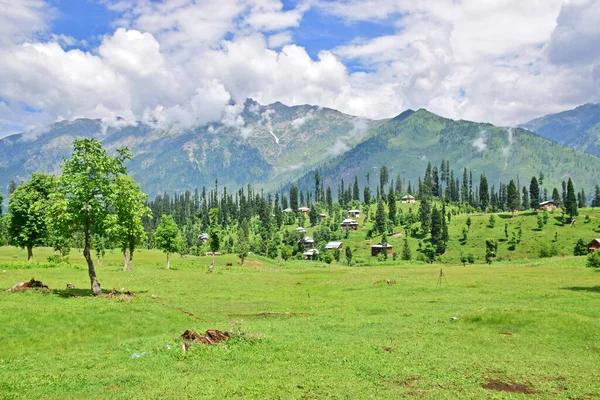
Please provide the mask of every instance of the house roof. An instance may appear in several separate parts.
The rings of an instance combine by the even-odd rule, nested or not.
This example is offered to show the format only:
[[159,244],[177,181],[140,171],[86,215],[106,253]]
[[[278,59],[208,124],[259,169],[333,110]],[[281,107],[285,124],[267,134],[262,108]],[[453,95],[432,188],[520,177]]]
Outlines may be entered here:
[[556,206],[559,204],[555,201],[553,200],[549,200],[547,201],[546,201],[539,203],[539,206],[547,205],[548,204],[552,204]]
[[359,213],[362,211],[355,209],[351,210],[348,210],[348,213]]
[[342,244],[342,242],[329,242],[325,247],[325,249],[334,249],[339,248]]
[[410,195],[406,195],[402,197],[402,199],[406,199],[413,198],[414,200],[414,196]]
[[306,211],[310,211],[310,209],[306,207],[299,207],[298,210],[299,211],[303,212]]
[[316,249],[311,249],[303,253],[303,255],[308,256],[310,255],[311,256],[315,254],[319,254],[319,251]]
[[198,238],[201,239],[208,239],[209,235],[206,233],[202,233],[198,235]]
[[357,224],[356,220],[352,219],[345,219],[340,223],[343,224],[348,224],[352,225],[353,224]]
[[292,212],[292,209],[291,208],[287,208],[283,210],[283,212],[290,213]]
[[314,243],[314,238],[313,240],[310,236],[306,236],[304,239],[304,242],[307,243]]
[[[377,243],[379,244],[375,244],[370,247],[374,248],[384,248],[384,245],[381,243]],[[385,245],[386,248],[392,248],[393,246],[391,244],[387,243]]]
[[596,243],[600,245],[600,238],[597,238],[593,239],[590,243],[590,245],[594,243]]
[[298,227],[297,226],[296,231],[301,232],[306,232],[306,229],[302,227]]

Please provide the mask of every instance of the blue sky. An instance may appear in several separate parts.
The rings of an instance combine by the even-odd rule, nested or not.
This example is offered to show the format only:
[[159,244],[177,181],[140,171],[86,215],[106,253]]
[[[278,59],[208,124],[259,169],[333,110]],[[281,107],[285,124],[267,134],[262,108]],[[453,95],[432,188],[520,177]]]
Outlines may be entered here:
[[217,121],[244,129],[239,106],[248,96],[262,103],[309,104],[325,106],[364,118],[390,118],[409,108],[426,108],[440,115],[511,126],[548,113],[557,112],[600,99],[600,2],[596,0],[498,0],[490,3],[477,0],[297,0],[19,0],[0,0],[0,110],[0,136],[40,128],[55,121],[84,117],[101,118],[108,124],[139,121],[163,126],[184,127]]

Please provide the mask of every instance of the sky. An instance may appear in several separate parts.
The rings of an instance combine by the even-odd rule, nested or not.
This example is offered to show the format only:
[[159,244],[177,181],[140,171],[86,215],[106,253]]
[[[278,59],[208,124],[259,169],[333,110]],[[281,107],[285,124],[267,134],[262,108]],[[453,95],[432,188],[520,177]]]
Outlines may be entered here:
[[311,104],[333,108],[352,115],[375,119],[392,117],[407,109],[424,108],[446,117],[513,126],[536,117],[600,100],[600,0],[284,0],[0,0],[0,137],[19,132],[39,130],[53,122],[84,117],[102,119],[109,125],[145,123],[158,127],[185,128],[217,121],[242,128],[245,122],[241,114],[244,100],[249,97],[265,105],[278,101],[288,105]]

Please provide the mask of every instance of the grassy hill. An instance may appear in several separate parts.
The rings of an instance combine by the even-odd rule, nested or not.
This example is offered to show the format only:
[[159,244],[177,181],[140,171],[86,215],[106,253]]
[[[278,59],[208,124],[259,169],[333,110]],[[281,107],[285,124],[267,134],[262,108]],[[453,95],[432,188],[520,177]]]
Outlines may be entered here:
[[[338,158],[323,163],[321,175],[327,182],[335,186],[340,177],[350,183],[357,174],[361,188],[365,183],[365,173],[371,171],[371,182],[378,182],[378,167],[387,165],[391,179],[399,173],[405,181],[411,180],[415,189],[418,177],[423,175],[428,162],[439,167],[442,159],[449,160],[457,178],[462,178],[463,167],[473,171],[477,183],[480,174],[485,172],[490,186],[495,185],[498,189],[498,183],[520,178],[521,186],[528,185],[531,177],[542,171],[546,177],[546,184],[551,194],[552,187],[560,187],[561,182],[571,177],[575,183],[589,190],[600,180],[600,159],[565,147],[523,129],[502,128],[468,121],[456,121],[440,117],[425,110],[412,113],[405,113],[374,128],[369,138]],[[312,173],[298,180],[301,186],[312,187]]]
[[[445,279],[438,285],[439,265],[420,264],[349,267],[294,261],[277,266],[277,262],[251,256],[245,267],[236,266],[234,256],[218,257],[214,274],[205,274],[210,257],[173,258],[173,270],[164,271],[164,255],[154,251],[138,251],[133,273],[121,272],[120,254],[110,254],[97,274],[104,287],[135,291],[131,302],[89,297],[89,281],[82,256],[74,251],[71,266],[22,268],[24,264],[5,261],[24,258],[18,249],[0,247],[0,301],[2,308],[0,364],[2,398],[84,398],[88,399],[173,398],[274,398],[506,398],[528,393],[530,398],[592,398],[600,396],[596,372],[599,359],[600,301],[597,272],[582,267],[583,258],[559,257],[542,262],[496,263],[491,266],[444,266]],[[180,335],[188,328],[202,333],[207,329],[227,330],[233,327],[245,331],[245,338],[213,346],[194,345],[187,353],[182,352]],[[34,276],[51,286],[48,292],[10,293],[3,290]],[[37,261],[50,253],[44,250],[36,252]],[[67,282],[76,286],[66,290]]]

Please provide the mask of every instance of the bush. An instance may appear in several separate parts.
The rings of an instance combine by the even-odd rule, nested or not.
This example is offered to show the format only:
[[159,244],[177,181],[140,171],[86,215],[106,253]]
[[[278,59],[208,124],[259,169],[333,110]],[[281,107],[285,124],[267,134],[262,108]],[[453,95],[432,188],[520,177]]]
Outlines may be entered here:
[[574,250],[574,255],[577,256],[584,256],[588,254],[588,251],[587,246],[583,239],[579,239],[576,244]]
[[586,267],[593,268],[600,268],[600,251],[596,250],[588,255],[586,265]]
[[540,250],[538,254],[540,258],[547,258],[551,257],[556,256],[559,254],[559,250],[557,246],[553,244],[544,244]]

